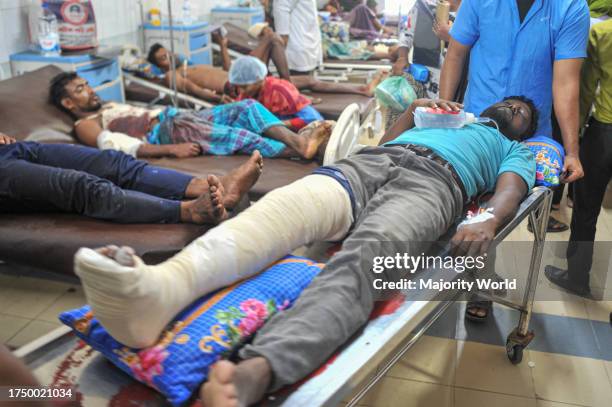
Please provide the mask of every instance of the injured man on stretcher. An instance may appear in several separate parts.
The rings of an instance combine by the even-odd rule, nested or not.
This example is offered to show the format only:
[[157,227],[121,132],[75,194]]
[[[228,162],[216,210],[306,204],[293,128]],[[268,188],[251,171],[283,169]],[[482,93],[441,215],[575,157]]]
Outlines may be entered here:
[[[230,84],[228,72],[232,65],[226,49],[222,47],[222,55],[224,55],[224,69],[218,68],[208,65],[192,65],[175,57],[177,72],[176,84],[179,91],[192,95],[204,100],[224,103],[231,102],[236,95]],[[313,92],[351,94],[373,97],[375,88],[382,81],[381,74],[376,75],[369,83],[363,85],[357,84],[348,84],[325,82],[316,79],[310,75],[297,75],[289,76],[288,65],[285,54],[284,43],[279,39],[273,43],[281,42],[278,57],[286,66],[287,74],[283,74],[276,64],[280,80],[291,83],[300,90],[309,90]],[[162,71],[162,80],[166,86],[170,86],[171,75],[168,74],[171,66],[171,53],[160,44],[155,44],[149,49],[148,61]],[[268,65],[267,59],[262,57],[255,53],[249,55],[258,59],[267,67]],[[269,41],[265,34],[260,34],[260,43]],[[279,36],[272,31],[270,35]]]
[[316,122],[296,133],[287,128],[284,123],[258,102],[247,100],[197,111],[185,111],[174,108],[150,109],[119,103],[103,103],[87,81],[73,72],[62,72],[52,79],[50,86],[50,102],[76,119],[75,134],[83,144],[97,148],[119,150],[137,157],[154,157],[171,156],[180,158],[197,156],[201,154],[218,155],[251,154],[257,150],[265,157],[297,157],[309,160],[322,156],[331,132],[332,124],[322,121]]
[[[206,179],[198,178],[172,170],[156,167],[118,151],[99,151],[92,148],[70,144],[41,144],[34,142],[18,142],[13,138],[0,133],[0,213],[27,213],[56,212],[73,213],[99,219],[122,223],[217,223],[226,217],[225,210],[234,208],[257,180],[262,172],[263,162],[261,155],[256,151],[248,161],[225,176],[219,178],[210,174]],[[219,190],[223,192],[224,200],[220,203],[215,196]]]
[[258,273],[268,265],[297,248],[316,241],[343,241],[342,248],[334,254],[290,309],[274,315],[238,353],[236,359],[219,361],[211,369],[200,391],[205,406],[242,406],[254,403],[266,393],[301,380],[318,367],[366,322],[376,300],[382,298],[373,285],[374,278],[393,281],[406,276],[398,270],[387,270],[379,274],[372,273],[373,257],[406,253],[420,256],[461,217],[465,202],[486,191],[495,191],[489,203],[491,218],[460,227],[451,240],[455,253],[485,253],[497,231],[514,216],[521,202],[535,182],[535,158],[520,141],[534,134],[538,113],[530,100],[516,95],[491,106],[481,114],[493,119],[500,128],[479,124],[471,124],[459,129],[440,129],[414,128],[413,112],[417,106],[437,107],[454,111],[461,105],[445,101],[417,100],[390,130],[378,147],[369,147],[329,167],[321,167],[312,174],[285,187],[274,190],[240,214],[208,232],[165,263],[154,266],[146,265],[128,248],[107,247],[96,250],[81,248],[75,258],[75,271],[81,279],[94,315],[113,337],[127,346],[139,348],[153,344],[167,324],[183,309],[202,295]]

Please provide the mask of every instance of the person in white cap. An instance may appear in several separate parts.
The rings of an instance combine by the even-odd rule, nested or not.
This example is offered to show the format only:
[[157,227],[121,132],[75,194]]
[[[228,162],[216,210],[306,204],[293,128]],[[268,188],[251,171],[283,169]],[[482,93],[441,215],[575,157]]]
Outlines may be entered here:
[[303,88],[324,93],[337,93],[358,94],[371,97],[375,89],[385,76],[381,73],[375,76],[372,81],[365,85],[328,83],[319,81],[310,76],[292,76],[290,81],[267,75],[267,68],[260,60],[252,56],[243,56],[235,60],[229,71],[229,80],[232,94],[236,94],[237,100],[254,99],[258,101],[271,112],[283,121],[291,130],[298,131],[310,123],[324,119],[312,105],[312,101],[300,93]]

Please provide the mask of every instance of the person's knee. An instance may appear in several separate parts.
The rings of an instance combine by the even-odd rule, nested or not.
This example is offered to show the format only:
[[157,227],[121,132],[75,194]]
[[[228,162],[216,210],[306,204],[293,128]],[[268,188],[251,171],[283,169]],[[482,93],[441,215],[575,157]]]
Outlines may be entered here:
[[65,190],[71,191],[73,210],[78,213],[84,214],[109,210],[116,211],[122,211],[125,207],[125,193],[110,181],[92,176],[83,172],[71,170],[65,170],[58,174],[61,178],[60,182],[65,185]]
[[272,33],[269,38],[270,38],[271,43],[277,46],[280,46],[284,48],[285,44],[282,38],[279,34],[276,33]]

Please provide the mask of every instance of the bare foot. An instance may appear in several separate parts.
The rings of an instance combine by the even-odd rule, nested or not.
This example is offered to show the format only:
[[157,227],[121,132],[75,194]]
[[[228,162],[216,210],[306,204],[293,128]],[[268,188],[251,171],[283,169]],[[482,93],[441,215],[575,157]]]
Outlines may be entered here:
[[218,362],[212,366],[209,372],[208,381],[203,384],[200,390],[200,396],[204,407],[245,407],[257,402],[263,397],[269,385],[271,376],[271,369],[269,364],[265,358],[261,357],[244,360],[237,365],[231,362],[224,360]]
[[96,249],[97,252],[116,261],[120,265],[128,267],[135,267],[135,261],[134,256],[136,255],[134,249],[130,247],[126,246],[119,247],[114,245],[109,245],[102,248]]
[[247,193],[259,178],[263,170],[263,159],[259,151],[254,151],[248,161],[232,171],[228,175],[221,177],[221,188],[223,188],[224,199],[223,203],[226,208],[231,209],[235,207],[240,201],[245,193]]
[[224,191],[218,178],[213,175],[209,175],[207,179],[209,190],[193,201],[181,202],[181,221],[189,223],[202,224],[211,223],[216,225],[227,218],[227,213],[223,205]]
[[221,182],[217,176],[213,175],[209,175],[207,179],[209,186],[210,197],[210,201],[212,205],[213,222],[218,223],[228,218],[228,214],[224,205],[224,192]]
[[332,130],[332,124],[326,121],[320,122],[314,122],[300,130],[299,135],[300,136],[305,138],[305,146],[302,152],[302,157],[308,160],[313,159],[316,155],[320,145],[328,141]]
[[388,77],[389,73],[388,71],[378,71],[374,76],[371,82],[366,85],[363,86],[362,89],[365,95],[369,97],[373,97],[374,96],[374,92],[376,88],[382,81]]

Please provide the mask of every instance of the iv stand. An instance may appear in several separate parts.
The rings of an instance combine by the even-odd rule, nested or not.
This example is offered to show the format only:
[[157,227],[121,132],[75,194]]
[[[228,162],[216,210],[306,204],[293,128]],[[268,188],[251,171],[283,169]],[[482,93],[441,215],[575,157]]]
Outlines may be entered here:
[[172,88],[174,92],[172,99],[172,103],[176,108],[178,105],[178,94],[177,83],[176,60],[175,55],[174,32],[173,18],[172,7],[172,0],[167,0],[167,4],[169,17],[170,39],[170,58],[172,81],[171,79]]

